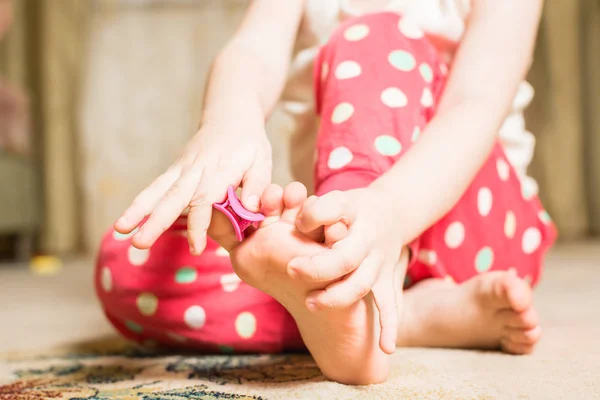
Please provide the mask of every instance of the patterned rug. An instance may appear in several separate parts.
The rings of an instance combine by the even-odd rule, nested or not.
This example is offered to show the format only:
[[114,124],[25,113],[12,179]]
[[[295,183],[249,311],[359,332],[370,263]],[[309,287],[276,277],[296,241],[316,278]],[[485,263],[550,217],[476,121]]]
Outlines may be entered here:
[[323,377],[311,358],[306,355],[286,355],[202,356],[163,354],[159,352],[132,347],[115,341],[94,346],[88,350],[41,356],[14,355],[6,357],[0,367],[0,390],[0,400],[17,399],[38,400],[55,398],[79,400],[132,399],[154,400],[215,399],[263,399],[257,386],[274,385],[291,387],[300,382],[323,381]]

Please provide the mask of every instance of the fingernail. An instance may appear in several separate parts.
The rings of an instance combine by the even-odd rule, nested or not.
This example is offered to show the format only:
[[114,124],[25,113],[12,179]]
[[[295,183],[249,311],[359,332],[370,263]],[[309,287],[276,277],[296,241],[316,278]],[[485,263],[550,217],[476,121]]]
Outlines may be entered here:
[[317,304],[312,301],[308,301],[306,304],[308,310],[312,312],[317,311]]

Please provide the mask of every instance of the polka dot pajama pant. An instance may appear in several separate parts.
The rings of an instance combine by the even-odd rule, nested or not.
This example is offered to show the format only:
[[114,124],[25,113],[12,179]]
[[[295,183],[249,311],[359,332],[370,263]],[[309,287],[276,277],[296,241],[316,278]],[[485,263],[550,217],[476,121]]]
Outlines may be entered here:
[[[417,142],[429,120],[433,117],[445,83],[447,69],[436,50],[422,33],[394,13],[376,13],[355,18],[340,26],[321,50],[316,60],[314,77],[316,106],[321,122],[317,143],[318,157],[315,170],[316,193],[364,187],[385,172]],[[95,275],[96,288],[106,316],[124,336],[134,341],[208,352],[277,352],[303,349],[302,342],[293,319],[274,299],[240,281],[233,271],[226,252],[211,240],[202,256],[190,256],[186,236],[187,220],[183,217],[164,233],[150,250],[137,250],[131,246],[130,236],[108,231],[102,242]],[[428,278],[443,278],[461,282],[486,271],[514,269],[520,276],[534,284],[539,281],[544,255],[555,239],[556,230],[537,197],[522,190],[519,179],[498,143],[464,195],[451,211],[410,244],[412,256],[408,267],[406,286]]]

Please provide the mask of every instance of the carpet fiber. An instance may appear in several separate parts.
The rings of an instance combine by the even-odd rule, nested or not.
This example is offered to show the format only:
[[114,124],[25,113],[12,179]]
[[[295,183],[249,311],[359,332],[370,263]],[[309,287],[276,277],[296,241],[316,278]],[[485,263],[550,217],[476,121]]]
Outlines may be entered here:
[[145,399],[149,400],[220,399],[548,399],[591,399],[600,398],[600,251],[598,243],[557,248],[551,255],[542,284],[536,294],[536,302],[542,316],[544,338],[533,356],[508,356],[501,353],[436,349],[399,349],[393,358],[392,374],[387,383],[368,387],[350,387],[325,381],[311,359],[305,355],[251,356],[203,356],[179,354],[163,354],[147,349],[137,349],[118,339],[104,320],[95,302],[92,292],[90,262],[70,262],[57,276],[43,277],[32,275],[25,269],[0,267],[0,399]]

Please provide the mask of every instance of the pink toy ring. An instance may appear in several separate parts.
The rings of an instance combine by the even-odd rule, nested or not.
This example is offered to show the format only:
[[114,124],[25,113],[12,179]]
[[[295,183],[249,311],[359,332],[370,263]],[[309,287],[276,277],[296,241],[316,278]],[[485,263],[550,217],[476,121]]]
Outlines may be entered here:
[[265,219],[264,215],[252,212],[244,208],[236,194],[234,188],[230,186],[227,192],[227,197],[225,201],[221,203],[217,203],[213,204],[213,207],[225,214],[232,224],[237,238],[241,242],[245,236],[245,230],[250,226],[257,227],[258,223]]

